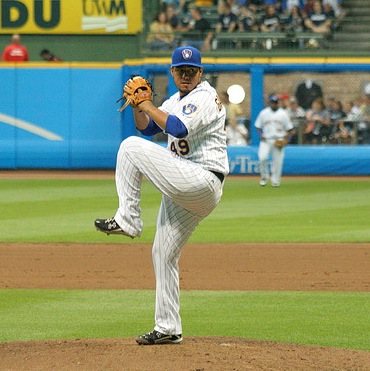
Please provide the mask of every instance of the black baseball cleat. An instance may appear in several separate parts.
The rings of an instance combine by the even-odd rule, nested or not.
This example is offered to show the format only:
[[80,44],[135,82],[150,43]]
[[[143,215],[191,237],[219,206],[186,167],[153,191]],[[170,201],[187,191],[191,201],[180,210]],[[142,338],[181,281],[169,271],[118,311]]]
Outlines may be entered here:
[[167,335],[159,332],[155,330],[153,330],[153,331],[146,334],[137,336],[136,338],[136,342],[141,345],[167,344],[176,344],[181,343],[183,339],[181,334],[177,335]]
[[130,235],[124,231],[122,229],[115,220],[114,218],[109,218],[111,219],[96,219],[94,223],[97,230],[107,234],[107,235],[112,234],[118,234],[123,235],[129,237],[133,239],[135,237]]

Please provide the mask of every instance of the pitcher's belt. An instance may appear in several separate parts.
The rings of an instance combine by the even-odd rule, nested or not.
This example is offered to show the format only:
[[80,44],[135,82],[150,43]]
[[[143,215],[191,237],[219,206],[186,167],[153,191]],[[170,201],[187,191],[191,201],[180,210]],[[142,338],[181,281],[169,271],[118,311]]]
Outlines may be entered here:
[[224,175],[224,174],[214,171],[211,170],[212,173],[219,179],[222,184],[223,181],[225,176]]

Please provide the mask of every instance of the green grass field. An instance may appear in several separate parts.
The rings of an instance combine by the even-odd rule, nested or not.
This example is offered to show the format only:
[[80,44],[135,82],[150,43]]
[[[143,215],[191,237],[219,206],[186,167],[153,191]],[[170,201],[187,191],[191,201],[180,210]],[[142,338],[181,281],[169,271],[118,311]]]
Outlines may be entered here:
[[[280,188],[260,187],[256,179],[237,178],[227,180],[222,201],[211,215],[203,221],[191,238],[190,242],[370,242],[369,210],[370,206],[370,179],[357,180],[319,180],[287,179]],[[0,216],[0,230],[1,242],[107,242],[106,235],[94,231],[93,221],[99,217],[112,217],[115,213],[118,205],[114,181],[110,180],[54,180],[41,179],[37,180],[0,180],[0,201],[3,211]],[[149,243],[153,239],[161,194],[148,183],[144,181],[141,207],[143,211],[144,231],[141,238],[132,242]],[[113,238],[108,241],[113,243],[120,241]]]
[[[260,187],[256,178],[229,178],[226,183],[222,201],[215,211],[201,223],[189,242],[353,242],[362,243],[370,241],[370,179],[284,179],[281,188]],[[286,292],[226,292],[182,291],[182,314],[186,336],[236,336],[256,339],[370,350],[370,293]],[[153,325],[154,292],[149,291],[117,290],[19,290],[1,289],[0,294],[0,341],[41,339],[123,337],[132,337]],[[119,243],[120,239],[110,238],[96,231],[92,225],[96,217],[110,217],[114,215],[117,205],[114,180],[60,180],[40,179],[36,180],[4,179],[0,181],[0,242],[46,242]],[[160,195],[148,182],[144,182],[142,206],[145,229],[141,238],[126,243],[150,243],[154,235]]]

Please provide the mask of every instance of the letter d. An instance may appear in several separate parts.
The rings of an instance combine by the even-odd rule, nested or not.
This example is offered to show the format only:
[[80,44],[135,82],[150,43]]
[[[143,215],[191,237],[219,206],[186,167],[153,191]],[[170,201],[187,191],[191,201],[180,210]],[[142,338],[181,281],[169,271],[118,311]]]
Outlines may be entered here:
[[[1,24],[2,28],[17,28],[23,26],[27,22],[28,16],[28,10],[26,6],[22,3],[16,0],[7,0],[1,2]],[[14,8],[18,13],[18,17],[14,20],[11,19],[11,12]]]

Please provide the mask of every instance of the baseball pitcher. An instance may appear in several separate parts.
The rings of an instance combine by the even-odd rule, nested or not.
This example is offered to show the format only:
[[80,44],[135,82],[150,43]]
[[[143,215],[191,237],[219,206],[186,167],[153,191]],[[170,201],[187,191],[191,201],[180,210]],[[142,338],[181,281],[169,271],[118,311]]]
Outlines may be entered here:
[[182,339],[182,326],[179,310],[179,268],[178,263],[181,250],[201,220],[211,213],[221,199],[224,180],[229,171],[226,147],[225,120],[225,109],[222,105],[215,90],[206,82],[202,82],[203,70],[200,53],[195,47],[185,46],[176,49],[173,53],[170,70],[178,91],[158,108],[152,103],[152,89],[147,80],[138,76],[128,80],[124,87],[124,110],[129,104],[132,108],[137,129],[147,136],[162,132],[168,135],[168,144],[167,148],[142,138],[133,136],[123,141],[118,152],[115,180],[120,205],[113,218],[95,220],[95,226],[99,231],[109,234],[119,234],[134,238],[140,236],[143,228],[140,205],[141,187],[143,175],[163,194],[157,221],[157,227],[152,250],[152,255],[156,281],[155,329],[136,338],[137,343],[145,345],[169,343],[180,343]]

